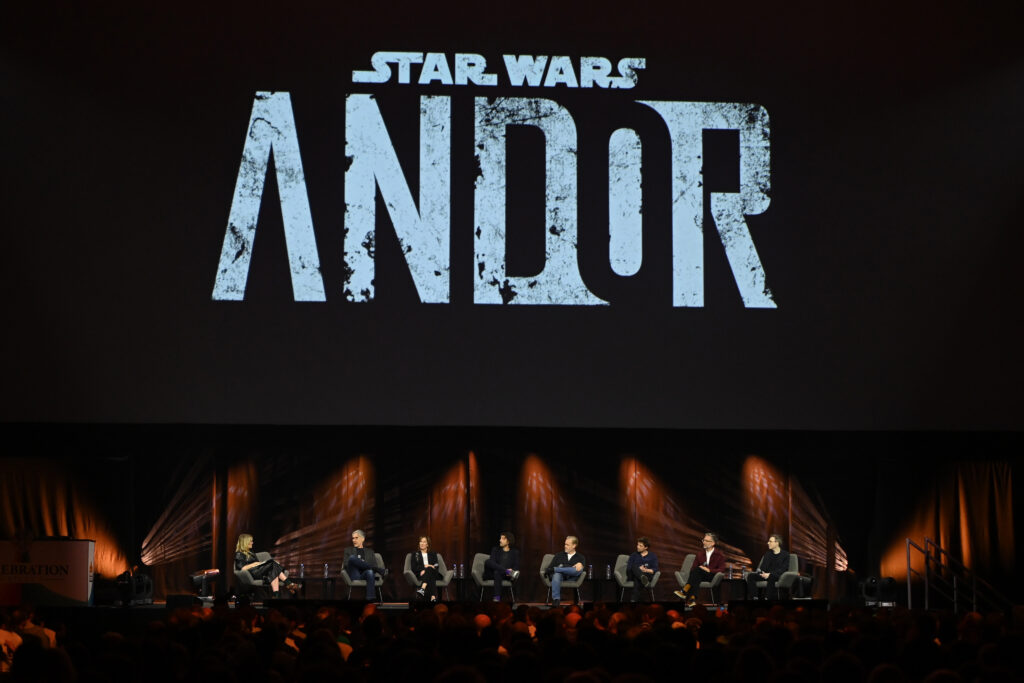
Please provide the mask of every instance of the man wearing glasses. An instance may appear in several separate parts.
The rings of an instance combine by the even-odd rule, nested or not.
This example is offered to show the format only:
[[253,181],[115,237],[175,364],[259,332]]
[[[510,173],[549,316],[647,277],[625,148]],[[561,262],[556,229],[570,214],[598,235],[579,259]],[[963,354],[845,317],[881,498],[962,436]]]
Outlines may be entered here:
[[345,548],[343,563],[345,569],[353,580],[366,580],[366,600],[371,601],[376,601],[375,586],[375,574],[387,575],[387,569],[376,566],[376,561],[374,553],[371,549],[364,547],[366,537],[362,530],[358,529],[352,532],[352,547]]
[[674,591],[675,595],[687,601],[687,607],[693,607],[696,603],[696,594],[701,582],[710,582],[716,574],[726,570],[726,562],[724,554],[716,549],[718,538],[717,534],[710,532],[705,532],[702,541],[702,550],[696,554],[695,565],[691,571],[688,583],[680,590]]

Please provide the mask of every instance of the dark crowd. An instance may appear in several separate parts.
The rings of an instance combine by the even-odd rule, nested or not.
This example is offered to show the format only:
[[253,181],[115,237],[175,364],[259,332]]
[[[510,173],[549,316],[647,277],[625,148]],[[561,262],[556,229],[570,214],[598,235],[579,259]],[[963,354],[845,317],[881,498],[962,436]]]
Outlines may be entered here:
[[96,618],[73,617],[58,610],[38,616],[30,608],[0,613],[3,653],[1,681],[200,683],[315,683],[392,681],[454,683],[636,683],[678,681],[697,683],[984,683],[1022,682],[1024,638],[1020,615],[926,612],[897,609],[876,612],[856,607],[819,608],[779,605],[717,613],[698,606],[690,613],[657,604],[624,606],[597,604],[584,611],[574,605],[549,609],[504,603],[424,604],[409,610],[382,610],[372,603],[355,610],[299,602],[260,612],[250,607],[177,609],[163,619],[98,625]]

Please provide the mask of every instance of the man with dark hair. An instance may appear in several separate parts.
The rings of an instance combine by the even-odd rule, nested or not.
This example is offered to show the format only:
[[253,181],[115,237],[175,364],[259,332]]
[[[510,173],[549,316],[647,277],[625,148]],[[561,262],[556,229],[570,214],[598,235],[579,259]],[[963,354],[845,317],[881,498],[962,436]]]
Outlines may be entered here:
[[649,589],[653,575],[660,569],[657,555],[650,551],[650,540],[646,537],[641,537],[637,539],[636,551],[630,555],[627,563],[626,576],[634,582],[631,594],[631,602],[638,603],[642,588]]
[[789,553],[782,549],[782,536],[778,534],[772,534],[767,541],[768,550],[761,559],[756,570],[746,575],[747,589],[747,595],[754,599],[758,599],[757,582],[762,581],[767,581],[766,596],[770,593],[783,573],[789,570]]
[[519,577],[520,558],[518,549],[513,548],[515,537],[511,532],[505,531],[500,534],[498,546],[493,547],[490,558],[484,562],[484,579],[494,579],[494,602],[500,602],[502,593],[502,580],[513,582]]
[[366,580],[366,600],[371,601],[376,601],[375,574],[387,575],[387,569],[377,566],[374,552],[369,548],[364,547],[366,536],[362,530],[358,529],[352,532],[352,546],[344,550],[343,563],[345,569],[353,580]]
[[566,537],[564,544],[564,551],[556,554],[545,572],[551,575],[551,588],[552,606],[556,607],[560,605],[561,584],[564,579],[575,579],[582,575],[585,565],[585,558],[582,554],[577,552],[578,540],[576,536],[571,535]]

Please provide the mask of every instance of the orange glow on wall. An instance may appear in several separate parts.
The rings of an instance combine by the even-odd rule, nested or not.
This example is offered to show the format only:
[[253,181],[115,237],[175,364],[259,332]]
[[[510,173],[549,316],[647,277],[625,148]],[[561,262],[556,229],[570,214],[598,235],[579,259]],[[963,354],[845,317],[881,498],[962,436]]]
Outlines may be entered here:
[[[968,567],[983,574],[990,572],[1013,573],[1015,550],[1011,470],[1008,462],[961,462],[952,467],[935,473],[935,479],[916,490],[919,500],[910,520],[896,530],[881,560],[881,575],[905,580],[907,575],[906,538],[923,547],[926,538],[930,538]],[[911,568],[919,573],[924,571],[924,555],[913,549],[910,555]]]
[[[819,508],[794,477],[783,475],[769,463],[756,456],[749,456],[744,463],[743,474],[747,496],[748,526],[752,537],[766,540],[771,533],[783,534],[783,546],[800,557],[801,561],[819,567],[829,567],[829,551],[831,550],[834,570],[838,572],[848,571],[847,553],[836,539],[837,532],[830,524],[824,511]],[[761,559],[759,554],[754,561]]]
[[210,458],[196,458],[180,480],[170,502],[150,529],[143,541],[140,550],[142,564],[150,567],[164,565],[187,558],[212,546],[211,522],[212,518],[211,494],[214,479],[210,469]]
[[[247,461],[233,465],[227,472],[226,496],[227,494],[226,509],[227,521],[226,525],[227,545],[230,552],[227,558],[233,558],[233,551],[240,533],[252,533],[253,513],[257,508],[259,487],[258,469],[253,461]],[[265,547],[267,539],[253,539],[257,548]],[[215,535],[219,526],[215,513],[212,527]],[[216,496],[218,487],[214,484],[214,496]],[[217,505],[213,505],[214,513],[219,509]],[[220,545],[220,539],[216,539],[216,543]]]
[[76,516],[76,524],[80,529],[81,538],[92,539],[96,541],[94,560],[94,569],[98,575],[108,578],[114,578],[128,570],[128,562],[124,553],[120,548],[106,524],[100,522],[94,517],[88,516],[80,511]]
[[749,515],[751,522],[751,535],[755,538],[763,537],[767,540],[768,534],[777,532],[786,535],[786,544],[789,545],[789,499],[786,480],[782,476],[771,464],[756,456],[749,456],[744,463],[742,477],[745,484]]
[[482,510],[480,497],[481,491],[481,480],[478,460],[474,452],[470,451],[467,458],[468,482],[469,490],[468,534],[467,538],[477,539],[482,537]]
[[569,504],[561,491],[557,480],[545,462],[538,455],[528,455],[524,461],[521,471],[517,498],[515,518],[516,527],[513,531],[518,537],[517,543],[524,558],[541,556],[546,553],[562,550],[564,538],[568,535],[581,536],[580,545],[585,555],[586,539],[582,537],[574,506]]
[[[905,580],[907,576],[907,562],[906,541],[907,537],[923,547],[924,538],[931,535],[931,526],[926,520],[922,519],[919,509],[917,519],[902,527],[898,534],[898,538],[894,538],[881,558],[880,569],[881,576]],[[910,556],[912,569],[919,573],[924,572],[924,558],[922,554],[916,551],[912,551]]]
[[0,480],[0,536],[13,539],[30,537],[65,536],[78,539],[90,539],[96,541],[94,568],[99,576],[114,578],[128,569],[128,563],[124,552],[117,542],[107,521],[99,516],[92,502],[85,499],[67,473],[57,470],[52,464],[36,459],[4,459]]
[[300,524],[297,528],[281,536],[270,549],[276,560],[288,569],[297,569],[302,562],[310,572],[313,567],[321,567],[326,562],[330,564],[332,573],[340,568],[345,548],[351,546],[351,531],[361,528],[368,536],[367,546],[373,546],[375,491],[375,469],[369,456],[361,455],[348,460],[314,491],[308,504],[299,511]]
[[475,457],[471,452],[468,461],[460,461],[453,465],[435,484],[429,493],[426,517],[417,528],[424,530],[431,539],[434,549],[442,553],[448,565],[465,557],[467,552],[467,525],[470,518],[470,511],[478,507],[479,481],[473,481],[471,475],[476,475]]
[[[626,504],[626,524],[631,539],[647,535],[652,541],[652,547],[657,553],[663,569],[678,570],[687,554],[699,551],[702,547],[701,540],[705,531],[713,527],[708,520],[697,520],[683,506],[666,486],[660,482],[652,472],[635,457],[628,456],[622,458],[620,465],[620,488],[622,497]],[[738,567],[750,566],[750,560],[739,548],[720,540],[717,547],[725,556],[727,561]]]

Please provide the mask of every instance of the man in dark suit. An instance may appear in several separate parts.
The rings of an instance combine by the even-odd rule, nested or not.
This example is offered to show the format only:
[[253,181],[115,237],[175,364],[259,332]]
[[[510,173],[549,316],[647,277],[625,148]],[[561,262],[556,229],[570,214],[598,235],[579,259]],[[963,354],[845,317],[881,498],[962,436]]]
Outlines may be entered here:
[[364,546],[366,538],[362,530],[358,529],[352,532],[352,538],[353,546],[345,549],[343,559],[343,566],[353,580],[366,580],[366,600],[371,601],[376,601],[375,580],[375,574],[387,575],[387,569],[377,566],[374,551]]

